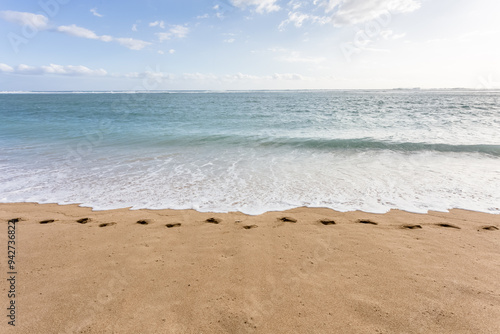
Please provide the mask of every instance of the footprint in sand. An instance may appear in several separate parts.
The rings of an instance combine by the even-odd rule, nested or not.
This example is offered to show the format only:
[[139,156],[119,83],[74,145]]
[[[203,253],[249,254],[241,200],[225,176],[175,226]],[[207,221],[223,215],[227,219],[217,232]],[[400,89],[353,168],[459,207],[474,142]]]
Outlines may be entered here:
[[444,223],[439,223],[437,224],[436,225],[436,226],[443,227],[447,228],[460,229],[460,227],[450,224]]
[[370,220],[363,219],[359,219],[357,222],[362,224],[377,225],[378,225],[378,223]]
[[325,219],[321,220],[319,222],[324,225],[334,225],[337,223],[333,220]]
[[206,219],[205,222],[214,224],[218,224],[222,221],[220,219],[211,217],[211,218]]
[[407,225],[402,225],[402,228],[405,229],[422,229],[422,226],[417,224],[405,224]]
[[99,224],[99,227],[105,227],[109,226],[116,225],[116,222],[112,222],[108,223],[103,223]]
[[258,226],[254,224],[250,225],[244,225],[243,228],[246,229],[250,229],[257,228]]
[[79,220],[75,221],[81,224],[85,224],[91,221],[91,219],[89,218],[80,218],[82,219],[77,219]]
[[45,224],[52,223],[56,220],[50,219],[49,220],[45,220],[38,222],[41,224]]
[[492,226],[484,226],[480,229],[484,230],[491,231],[499,230],[499,228],[495,226],[491,225]]
[[148,220],[139,220],[135,223],[143,225],[147,225],[151,222]]
[[174,223],[172,224],[166,224],[167,229],[168,228],[179,227],[181,226],[181,223]]
[[278,219],[283,222],[287,222],[296,223],[297,221],[296,219],[289,217],[282,217]]

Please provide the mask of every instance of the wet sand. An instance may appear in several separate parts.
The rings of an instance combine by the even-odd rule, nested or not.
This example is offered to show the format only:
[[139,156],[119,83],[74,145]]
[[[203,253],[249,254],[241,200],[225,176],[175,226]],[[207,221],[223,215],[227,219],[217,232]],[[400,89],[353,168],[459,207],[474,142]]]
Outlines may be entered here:
[[[500,333],[500,216],[460,210],[443,213],[414,214],[395,210],[383,215],[358,212],[343,213],[321,208],[302,208],[253,216],[236,213],[202,213],[192,210],[127,210],[94,211],[73,205],[19,203],[15,204],[0,204],[0,219],[3,226],[0,238],[2,280],[0,301],[3,312],[0,333],[15,333]],[[19,219],[16,225],[16,327],[8,326],[9,290],[7,260],[8,220]]]

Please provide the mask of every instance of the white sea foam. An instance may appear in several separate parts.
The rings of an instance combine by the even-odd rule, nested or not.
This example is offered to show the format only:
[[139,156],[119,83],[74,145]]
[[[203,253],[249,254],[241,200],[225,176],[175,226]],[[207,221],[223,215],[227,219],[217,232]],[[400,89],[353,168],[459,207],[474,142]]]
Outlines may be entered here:
[[87,166],[68,166],[52,172],[46,169],[18,171],[2,168],[11,178],[2,180],[2,201],[77,203],[99,210],[126,207],[135,209],[152,208],[195,209],[201,211],[238,211],[253,214],[302,206],[327,207],[341,211],[360,210],[371,212],[385,212],[393,208],[422,213],[429,210],[444,211],[451,208],[459,208],[500,214],[500,201],[498,159],[474,154],[462,155],[451,153],[447,154],[425,153],[403,154],[388,151],[332,154],[322,153],[312,156],[302,153],[288,153],[271,150],[265,154],[229,152],[216,158],[196,152],[175,158],[129,161],[113,160],[96,166],[94,161],[89,161]]

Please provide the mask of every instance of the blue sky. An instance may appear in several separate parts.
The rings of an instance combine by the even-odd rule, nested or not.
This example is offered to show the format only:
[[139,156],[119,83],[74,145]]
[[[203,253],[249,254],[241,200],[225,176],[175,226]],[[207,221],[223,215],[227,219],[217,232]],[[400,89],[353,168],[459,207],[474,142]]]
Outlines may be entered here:
[[0,91],[53,90],[250,89],[328,89],[420,87],[425,88],[500,88],[500,19],[500,2],[493,0],[264,0],[103,1],[50,0],[24,1],[4,0],[0,5]]

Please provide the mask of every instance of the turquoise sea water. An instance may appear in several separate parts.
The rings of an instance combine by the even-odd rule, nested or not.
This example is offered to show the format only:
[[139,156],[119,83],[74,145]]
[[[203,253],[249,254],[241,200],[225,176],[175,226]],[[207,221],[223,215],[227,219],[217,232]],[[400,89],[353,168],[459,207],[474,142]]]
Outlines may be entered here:
[[203,211],[240,211],[252,214],[301,206],[382,212],[395,208],[416,212],[457,208],[500,213],[500,92],[395,90],[391,91],[277,91],[209,92],[101,93],[44,93],[0,94],[0,202],[78,203],[98,209],[121,208],[192,208]]

